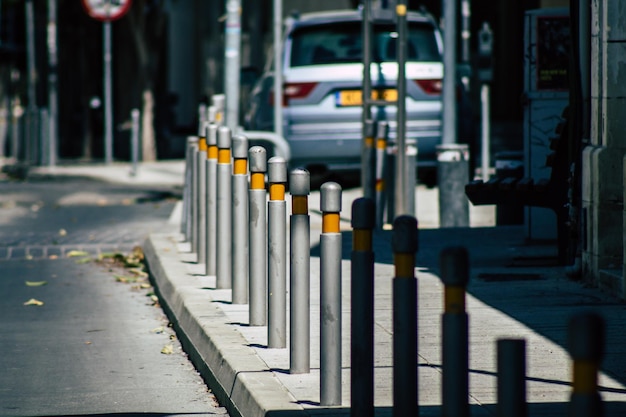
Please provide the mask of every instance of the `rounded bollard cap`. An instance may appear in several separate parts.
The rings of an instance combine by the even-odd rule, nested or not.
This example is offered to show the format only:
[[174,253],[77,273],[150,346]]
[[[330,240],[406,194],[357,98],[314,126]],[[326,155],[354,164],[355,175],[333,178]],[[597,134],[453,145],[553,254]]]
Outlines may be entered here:
[[253,146],[248,150],[249,168],[250,172],[255,173],[265,173],[267,170],[267,162],[266,151],[264,147],[260,146]]
[[341,212],[342,206],[342,187],[338,183],[334,182],[327,182],[322,185],[320,189],[321,198],[320,205],[321,212],[336,213]]
[[268,181],[271,183],[287,183],[287,170],[286,163],[285,159],[279,156],[275,156],[270,158],[268,162]]
[[298,196],[306,196],[310,194],[310,176],[309,172],[305,169],[301,168],[296,168],[290,172],[289,182],[289,186],[291,195]]
[[599,314],[591,312],[577,314],[570,319],[568,326],[568,349],[573,360],[583,360],[600,361],[604,354],[605,334],[605,321]]
[[216,121],[217,109],[214,105],[212,105],[207,108],[207,118],[210,123],[214,123]]
[[363,197],[355,200],[352,205],[351,226],[355,229],[373,229],[375,226],[375,204],[374,199]]
[[392,246],[393,253],[401,253],[412,254],[418,251],[418,236],[417,221],[414,217],[407,215],[403,215],[396,217],[393,223]]
[[216,112],[217,111],[224,109],[225,103],[225,95],[223,94],[216,94],[212,96],[212,105],[216,108]]
[[207,142],[207,145],[212,146],[216,146],[217,144],[218,125],[214,123],[210,123],[208,127],[208,130],[206,138]]
[[469,160],[469,145],[465,144],[458,144],[445,144],[437,145],[436,149],[438,162],[452,162],[465,161]]
[[457,286],[467,286],[469,279],[469,256],[466,247],[456,246],[443,249],[440,254],[440,273],[441,279],[444,285]]
[[226,126],[221,126],[218,128],[217,143],[218,148],[223,149],[230,149],[231,145],[231,129]]
[[377,125],[377,138],[388,138],[389,128],[388,122],[384,121],[379,121]]
[[232,137],[232,152],[233,158],[242,159],[246,159],[248,156],[248,141],[247,137],[243,135],[237,134]]
[[196,136],[187,136],[187,143],[190,145],[198,142],[199,138]]

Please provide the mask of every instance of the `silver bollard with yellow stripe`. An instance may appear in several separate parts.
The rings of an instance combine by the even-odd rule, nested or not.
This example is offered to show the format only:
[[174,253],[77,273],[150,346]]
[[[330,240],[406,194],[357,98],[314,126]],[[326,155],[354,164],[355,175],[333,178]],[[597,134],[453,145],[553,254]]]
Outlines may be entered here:
[[265,174],[267,170],[267,163],[266,150],[261,146],[254,146],[249,149],[250,178],[249,201],[249,326],[263,326],[267,324],[267,219],[267,194],[265,186]]
[[248,260],[248,171],[247,165],[248,149],[248,139],[242,135],[235,135],[232,139],[233,167],[232,184],[232,289],[232,304],[246,304],[248,301]]
[[228,127],[222,126],[218,129],[217,145],[218,149],[217,174],[217,221],[216,232],[218,241],[216,251],[217,258],[216,279],[216,287],[219,289],[230,289],[232,277],[232,229],[231,196],[232,192],[231,179],[231,131]]

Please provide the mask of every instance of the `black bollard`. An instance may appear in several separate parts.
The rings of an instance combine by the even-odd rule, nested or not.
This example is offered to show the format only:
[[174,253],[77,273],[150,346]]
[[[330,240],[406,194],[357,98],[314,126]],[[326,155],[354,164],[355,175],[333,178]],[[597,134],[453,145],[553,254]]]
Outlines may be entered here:
[[372,249],[372,230],[375,226],[375,216],[376,208],[373,198],[358,198],[352,205],[353,244],[351,258],[351,417],[374,417],[374,265],[374,253]]
[[497,400],[496,417],[527,417],[528,413],[526,398],[526,361],[525,357],[526,351],[525,340],[521,339],[501,339],[497,341],[497,372],[498,376],[497,391]]
[[442,316],[442,417],[469,417],[468,397],[469,393],[468,368],[468,316],[465,309],[465,301],[466,289],[469,279],[469,257],[466,249],[462,247],[451,247],[443,250],[440,255],[440,261],[441,279],[444,284],[444,312]]
[[413,216],[403,215],[395,219],[393,225],[392,246],[394,254],[395,275],[393,281],[393,416],[418,416],[418,384],[417,357],[418,353],[417,330],[417,281],[415,275],[415,255],[418,249],[417,228],[417,221]]

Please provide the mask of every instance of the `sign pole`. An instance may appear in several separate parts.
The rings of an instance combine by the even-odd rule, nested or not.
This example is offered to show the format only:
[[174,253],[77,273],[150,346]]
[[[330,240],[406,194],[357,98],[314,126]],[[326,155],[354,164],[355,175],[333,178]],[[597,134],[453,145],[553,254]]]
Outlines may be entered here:
[[111,164],[113,159],[113,143],[112,126],[113,122],[112,117],[112,68],[111,63],[112,59],[111,32],[111,21],[103,21],[103,51],[104,73],[104,115],[105,121],[104,125],[105,143],[105,164]]

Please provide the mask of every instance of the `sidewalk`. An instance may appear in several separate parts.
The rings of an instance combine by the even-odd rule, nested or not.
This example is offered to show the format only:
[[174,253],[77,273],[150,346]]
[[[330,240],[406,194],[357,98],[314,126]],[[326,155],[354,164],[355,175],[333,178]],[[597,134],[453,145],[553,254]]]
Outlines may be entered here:
[[[438,277],[438,258],[441,248],[452,245],[464,245],[470,252],[471,273],[467,302],[470,324],[470,400],[472,416],[495,416],[496,390],[495,340],[502,337],[526,338],[528,396],[530,416],[566,416],[571,382],[570,359],[565,349],[568,318],[576,312],[591,310],[600,312],[607,321],[606,352],[599,381],[602,396],[607,405],[606,416],[626,416],[626,336],[626,304],[595,289],[567,279],[562,267],[555,266],[556,246],[554,242],[525,242],[522,226],[493,227],[493,207],[471,207],[471,229],[438,229],[437,189],[417,188],[417,216],[420,226],[416,274],[419,286],[418,315],[420,416],[441,415],[441,377],[440,326],[442,307],[442,286]],[[318,241],[322,218],[315,212],[319,207],[319,192],[310,196],[312,250],[311,271],[311,374],[289,375],[289,349],[266,349],[267,327],[249,327],[247,306],[230,304],[230,290],[215,290],[215,277],[204,277],[188,244],[177,232],[151,235],[144,249],[159,295],[186,349],[221,401],[233,416],[347,415],[349,411],[350,355],[350,263],[351,237],[349,225],[350,204],[359,194],[359,190],[345,190],[342,214],[343,251],[343,327],[342,342],[343,390],[341,407],[325,408],[319,406],[319,274]],[[390,242],[392,232],[377,232],[374,241],[376,257],[375,348],[375,403],[377,416],[391,416],[392,357],[391,286],[393,270]],[[138,177],[128,178],[129,164],[80,168],[58,167],[52,175],[85,175],[109,181],[150,185],[182,185],[182,161],[140,165]],[[164,230],[178,230],[180,206]]]
[[[592,309],[601,312],[607,321],[607,351],[599,381],[608,416],[624,415],[626,411],[626,361],[621,358],[625,350],[623,330],[626,325],[626,311],[624,304],[598,291],[567,279],[562,267],[555,266],[556,251],[555,242],[524,242],[522,226],[493,227],[493,208],[472,208],[472,226],[484,226],[461,229],[438,229],[437,191],[418,187],[418,217],[421,225],[416,273],[418,284],[419,394],[420,416],[440,415],[441,393],[440,326],[443,288],[437,275],[439,250],[450,245],[463,245],[469,249],[472,268],[467,304],[470,321],[470,402],[473,416],[495,416],[496,390],[496,340],[500,338],[524,338],[527,342],[527,383],[530,416],[566,416],[571,385],[570,359],[565,349],[568,318],[575,313]],[[344,235],[342,309],[343,332],[342,337],[342,407],[319,407],[319,257],[312,256],[311,264],[311,374],[289,374],[289,349],[267,349],[267,327],[248,327],[248,306],[230,304],[230,290],[215,290],[215,276],[203,277],[189,246],[178,233],[154,235],[145,243],[147,259],[161,296],[194,359],[208,377],[215,392],[231,413],[251,417],[270,415],[348,415],[350,403],[350,262],[349,200],[358,196],[358,190],[347,190],[344,194],[342,231]],[[391,294],[393,271],[390,241],[392,232],[378,232],[375,238],[376,265],[375,344],[375,403],[377,416],[391,416],[392,398],[392,315]],[[321,216],[311,213],[312,255],[320,253],[316,240],[321,228]],[[318,193],[310,197],[310,210],[318,208]],[[179,219],[173,216],[172,220],[176,225]]]

